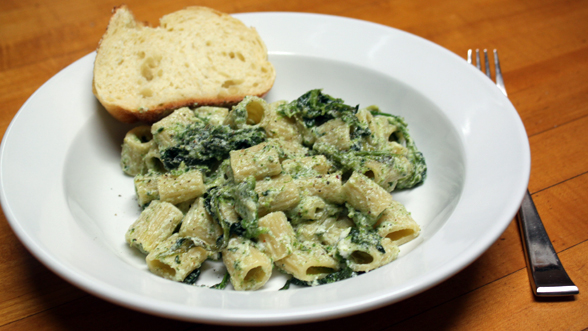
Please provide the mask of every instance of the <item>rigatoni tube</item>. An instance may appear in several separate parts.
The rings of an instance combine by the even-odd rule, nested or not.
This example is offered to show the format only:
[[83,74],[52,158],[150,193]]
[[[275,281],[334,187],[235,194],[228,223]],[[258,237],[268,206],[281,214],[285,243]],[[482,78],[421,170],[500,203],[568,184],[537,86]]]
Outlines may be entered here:
[[147,265],[150,271],[159,276],[176,281],[183,281],[190,273],[199,268],[208,257],[208,253],[204,248],[194,245],[190,239],[180,237],[177,232],[158,245],[146,258]]
[[144,253],[149,254],[161,242],[171,236],[173,232],[183,219],[183,213],[171,203],[155,200],[150,203],[148,207],[144,209],[137,220],[131,225],[126,234],[125,238],[128,244],[139,249]]
[[231,283],[236,290],[256,290],[262,287],[269,279],[272,273],[272,262],[269,256],[260,251],[251,240],[241,237],[232,237],[229,241],[227,246],[222,253],[224,263],[230,276]]

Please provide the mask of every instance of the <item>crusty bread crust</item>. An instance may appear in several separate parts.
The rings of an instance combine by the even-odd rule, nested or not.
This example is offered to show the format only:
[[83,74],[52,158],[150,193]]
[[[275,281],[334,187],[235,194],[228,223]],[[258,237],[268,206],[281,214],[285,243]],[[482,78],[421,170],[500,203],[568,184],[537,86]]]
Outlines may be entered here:
[[105,34],[99,42],[94,68],[93,93],[108,112],[118,120],[126,123],[139,122],[153,123],[180,107],[198,105],[224,106],[228,107],[240,102],[247,94],[262,97],[272,88],[275,78],[275,70],[267,58],[267,49],[256,31],[231,16],[206,7],[189,7],[161,18],[161,26],[153,28],[144,23],[136,21],[129,9],[123,5],[113,9],[113,13]]

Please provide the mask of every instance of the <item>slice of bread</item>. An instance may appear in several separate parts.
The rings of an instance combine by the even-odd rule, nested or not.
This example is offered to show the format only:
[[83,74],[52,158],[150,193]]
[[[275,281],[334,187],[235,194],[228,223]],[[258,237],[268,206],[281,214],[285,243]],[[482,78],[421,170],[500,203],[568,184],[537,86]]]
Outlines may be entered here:
[[263,96],[272,88],[275,78],[275,70],[268,58],[266,46],[254,28],[249,28],[236,18],[206,7],[189,7],[161,17],[159,27],[150,27],[137,21],[129,9],[124,5],[114,9],[106,31],[98,46],[94,67],[93,92],[102,105],[118,120],[129,123],[137,121],[155,122],[181,106],[204,105],[229,106],[238,102],[248,95]]

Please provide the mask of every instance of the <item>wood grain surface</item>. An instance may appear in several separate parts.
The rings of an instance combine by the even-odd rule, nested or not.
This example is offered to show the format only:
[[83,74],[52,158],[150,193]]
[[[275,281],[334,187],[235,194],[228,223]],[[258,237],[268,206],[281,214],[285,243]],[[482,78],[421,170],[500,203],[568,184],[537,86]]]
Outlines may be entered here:
[[[533,296],[529,282],[517,223],[513,222],[487,252],[465,269],[432,289],[398,303],[365,313],[329,321],[279,328],[283,330],[355,329],[361,330],[585,330],[588,326],[588,1],[552,0],[310,0],[285,1],[265,0],[193,0],[127,0],[127,4],[139,19],[155,24],[162,15],[192,5],[208,6],[229,13],[271,11],[313,12],[361,19],[401,29],[434,42],[464,57],[468,48],[498,48],[509,97],[524,122],[531,144],[532,166],[529,187],[553,244],[570,276],[580,289],[581,295],[563,299],[538,299]],[[27,98],[47,80],[71,63],[94,50],[105,29],[113,7],[122,3],[110,0],[1,0],[0,8],[0,135],[4,135],[10,122]],[[71,285],[47,269],[30,254],[13,233],[4,215],[0,211],[0,330],[130,330],[135,329],[200,330],[229,328],[176,321],[144,314],[106,302]]]

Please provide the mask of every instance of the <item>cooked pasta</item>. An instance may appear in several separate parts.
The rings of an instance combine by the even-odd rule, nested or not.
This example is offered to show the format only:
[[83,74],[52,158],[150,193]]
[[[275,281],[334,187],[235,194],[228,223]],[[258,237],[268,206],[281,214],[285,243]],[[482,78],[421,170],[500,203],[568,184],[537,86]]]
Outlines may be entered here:
[[181,108],[149,127],[142,126],[129,131],[122,144],[121,166],[127,175],[133,176],[138,204],[144,209],[125,235],[127,243],[144,253],[149,270],[160,277],[196,285],[200,269],[208,259],[223,260],[234,290],[256,290],[264,287],[274,268],[291,275],[290,283],[305,286],[322,285],[371,271],[397,259],[401,245],[419,236],[420,227],[403,205],[392,198],[390,192],[398,188],[411,188],[423,182],[427,171],[424,159],[414,143],[402,118],[380,112],[376,106],[361,109],[345,105],[342,101],[313,89],[292,102],[281,101],[269,104],[261,98],[250,96],[230,109],[217,107]]

